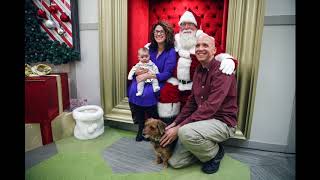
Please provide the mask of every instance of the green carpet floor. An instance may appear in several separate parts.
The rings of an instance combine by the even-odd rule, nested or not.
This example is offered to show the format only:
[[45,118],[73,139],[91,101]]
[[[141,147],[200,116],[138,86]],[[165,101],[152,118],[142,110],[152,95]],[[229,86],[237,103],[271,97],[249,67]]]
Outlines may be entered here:
[[25,179],[30,180],[152,180],[190,180],[194,179],[199,180],[250,180],[250,171],[248,166],[232,158],[226,154],[222,161],[218,172],[210,175],[202,173],[200,164],[196,164],[186,168],[178,169],[167,168],[160,172],[148,173],[129,173],[125,174],[113,173],[111,167],[107,164],[102,157],[102,151],[109,146],[122,137],[134,137],[135,133],[134,132],[115,129],[106,127],[104,134],[93,140],[81,141],[73,137],[70,137],[56,142],[58,153],[50,158],[34,166],[26,171]]

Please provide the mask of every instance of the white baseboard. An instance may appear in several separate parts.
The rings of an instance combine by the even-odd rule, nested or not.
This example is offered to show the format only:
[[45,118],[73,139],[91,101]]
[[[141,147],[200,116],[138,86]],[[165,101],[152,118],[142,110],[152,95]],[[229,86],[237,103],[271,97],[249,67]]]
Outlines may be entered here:
[[284,145],[265,143],[248,140],[234,139],[230,139],[222,143],[223,144],[228,146],[232,146],[245,148],[261,150],[266,151],[276,152],[287,153],[295,153],[293,152],[289,152],[287,146],[288,145]]

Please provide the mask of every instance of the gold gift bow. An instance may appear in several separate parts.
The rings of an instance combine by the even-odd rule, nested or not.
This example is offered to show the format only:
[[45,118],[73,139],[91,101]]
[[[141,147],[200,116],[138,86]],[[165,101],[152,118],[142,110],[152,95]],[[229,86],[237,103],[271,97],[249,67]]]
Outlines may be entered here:
[[25,64],[25,77],[28,77],[33,76],[33,73],[31,69],[31,66],[27,64]]
[[52,69],[51,67],[45,64],[41,64],[35,65],[31,67],[30,65],[26,64],[25,65],[25,77],[30,77],[37,76],[46,75],[50,73],[51,73]]

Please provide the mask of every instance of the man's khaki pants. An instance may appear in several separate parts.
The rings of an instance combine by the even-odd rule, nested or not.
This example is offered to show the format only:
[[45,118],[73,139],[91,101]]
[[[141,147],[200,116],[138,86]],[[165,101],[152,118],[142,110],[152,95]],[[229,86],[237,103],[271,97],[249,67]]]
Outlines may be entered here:
[[179,168],[184,167],[193,163],[199,160],[202,162],[208,161],[215,157],[219,149],[218,143],[226,140],[231,137],[235,135],[235,128],[228,127],[226,124],[219,120],[213,119],[207,120],[199,121],[187,124],[179,128],[178,135],[178,141],[172,156],[169,160],[169,164],[174,168]]

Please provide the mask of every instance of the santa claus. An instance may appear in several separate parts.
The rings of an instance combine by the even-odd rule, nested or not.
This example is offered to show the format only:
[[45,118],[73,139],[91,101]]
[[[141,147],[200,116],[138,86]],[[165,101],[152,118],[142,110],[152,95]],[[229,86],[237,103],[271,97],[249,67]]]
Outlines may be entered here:
[[[199,17],[193,12],[189,9],[182,15],[178,24],[179,24],[180,29],[179,33],[175,35],[175,49],[177,53],[177,65],[172,77],[168,79],[165,85],[161,90],[158,105],[158,112],[161,119],[168,124],[170,124],[178,114],[180,110],[184,105],[187,99],[191,92],[192,84],[192,78],[196,67],[199,63],[195,55],[195,47],[197,39],[200,35],[204,33],[200,28],[201,22]],[[229,74],[233,73],[236,66],[237,62],[232,56],[226,53],[222,53],[214,57],[221,62],[220,70],[224,73]]]

